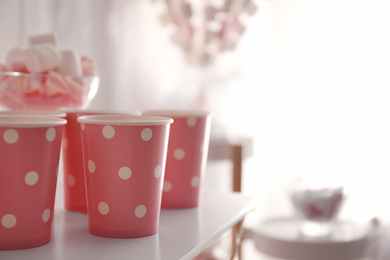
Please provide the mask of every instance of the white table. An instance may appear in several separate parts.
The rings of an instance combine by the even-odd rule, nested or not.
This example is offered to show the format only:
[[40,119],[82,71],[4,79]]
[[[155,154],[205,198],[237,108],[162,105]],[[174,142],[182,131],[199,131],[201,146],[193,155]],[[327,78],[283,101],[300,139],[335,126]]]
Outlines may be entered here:
[[144,238],[122,239],[105,238],[92,235],[88,232],[87,216],[85,214],[70,212],[63,209],[56,209],[53,225],[52,238],[50,244],[30,249],[7,251],[0,251],[0,260],[18,260],[22,259],[35,260],[79,260],[93,259],[112,260],[130,259],[157,260],[191,259],[201,252],[204,248],[237,223],[249,212],[255,208],[254,199],[237,193],[224,194],[204,193],[201,200],[201,204],[199,208],[188,209],[162,210],[160,220],[160,229],[158,234]]
[[350,260],[363,259],[367,252],[366,248],[369,241],[369,227],[347,222],[341,222],[337,223],[336,227],[330,236],[325,238],[310,238],[302,236],[299,231],[299,222],[294,218],[283,218],[264,221],[259,225],[250,229],[245,230],[244,235],[244,239],[251,239],[255,242],[255,247],[261,252],[265,254],[279,259],[302,260]]

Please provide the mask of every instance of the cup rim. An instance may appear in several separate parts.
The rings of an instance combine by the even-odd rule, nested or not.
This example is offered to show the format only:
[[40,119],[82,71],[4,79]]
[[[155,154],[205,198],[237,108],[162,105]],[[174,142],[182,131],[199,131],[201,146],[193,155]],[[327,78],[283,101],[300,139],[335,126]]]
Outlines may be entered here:
[[77,120],[80,123],[86,124],[103,125],[162,125],[174,123],[172,118],[156,116],[131,115],[127,114],[113,114],[111,115],[87,115],[78,117]]
[[206,117],[211,115],[211,112],[204,110],[199,110],[173,109],[163,109],[159,110],[140,110],[141,115],[147,115],[164,116],[171,117],[169,116],[176,117],[186,117],[191,116]]
[[4,116],[0,115],[0,127],[4,127],[27,128],[31,128],[48,127],[64,125],[68,122],[67,121],[66,119],[50,116]]
[[0,110],[0,116],[45,116],[54,117],[65,118],[67,113],[58,111],[40,110]]

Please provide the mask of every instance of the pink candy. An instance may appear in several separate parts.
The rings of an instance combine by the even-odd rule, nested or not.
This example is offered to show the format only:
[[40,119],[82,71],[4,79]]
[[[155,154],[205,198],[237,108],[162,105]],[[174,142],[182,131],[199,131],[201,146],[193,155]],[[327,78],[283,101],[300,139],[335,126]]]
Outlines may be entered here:
[[56,36],[51,33],[28,37],[28,46],[12,48],[7,54],[5,65],[0,64],[0,100],[2,104],[12,109],[24,109],[30,107],[39,108],[43,108],[47,105],[53,109],[60,107],[81,107],[86,100],[86,95],[94,84],[96,72],[95,66],[93,60],[85,56],[81,56],[70,50],[58,50]]

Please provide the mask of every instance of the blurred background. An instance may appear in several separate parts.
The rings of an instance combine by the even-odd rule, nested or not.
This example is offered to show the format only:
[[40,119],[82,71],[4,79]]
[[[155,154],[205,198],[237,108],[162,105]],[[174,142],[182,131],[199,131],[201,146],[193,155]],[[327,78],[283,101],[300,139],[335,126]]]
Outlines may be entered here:
[[[263,219],[291,215],[293,210],[286,196],[286,186],[294,178],[301,175],[328,176],[342,179],[348,186],[349,196],[342,213],[343,218],[353,218],[363,222],[375,217],[387,220],[390,210],[386,202],[390,195],[389,183],[390,165],[390,72],[390,15],[390,3],[385,0],[327,0],[263,0],[253,1],[256,7],[252,15],[247,15],[242,24],[245,29],[236,44],[220,54],[211,66],[190,64],[182,48],[172,36],[176,29],[163,18],[167,10],[164,1],[94,0],[0,0],[0,63],[4,62],[7,51],[13,47],[23,45],[27,36],[54,31],[62,49],[71,49],[94,59],[101,78],[99,90],[90,108],[125,110],[171,108],[198,108],[212,110],[216,122],[211,137],[228,139],[243,136],[253,137],[253,153],[245,160],[243,176],[243,193],[257,196],[258,208],[247,218],[247,225],[254,225]],[[229,161],[209,163],[206,178],[211,188],[230,191]]]

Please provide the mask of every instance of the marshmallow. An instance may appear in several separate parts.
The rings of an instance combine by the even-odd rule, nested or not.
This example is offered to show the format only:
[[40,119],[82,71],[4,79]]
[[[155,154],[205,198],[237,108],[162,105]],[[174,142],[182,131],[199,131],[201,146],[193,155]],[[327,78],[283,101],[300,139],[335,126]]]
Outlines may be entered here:
[[43,74],[28,74],[25,76],[24,85],[25,83],[24,90],[25,88],[25,93],[32,94],[36,93],[37,94],[44,94],[45,92],[43,85],[44,79],[45,78]]
[[34,73],[44,72],[58,67],[60,63],[60,57],[57,51],[52,45],[48,44],[38,44],[40,45],[35,45],[28,48],[24,51],[24,57],[27,69],[31,72]]
[[57,42],[56,35],[53,33],[44,33],[46,34],[42,34],[31,36],[28,39],[28,45],[30,46],[47,43],[47,44],[51,44],[52,46],[57,47]]
[[6,61],[5,65],[8,67],[12,67],[13,62],[14,63],[18,63],[24,61],[24,49],[21,47],[15,47],[8,51],[8,52],[6,55]]
[[70,50],[61,50],[60,53],[61,63],[58,69],[58,72],[64,76],[80,76],[82,75],[82,71],[80,57],[74,52]]

